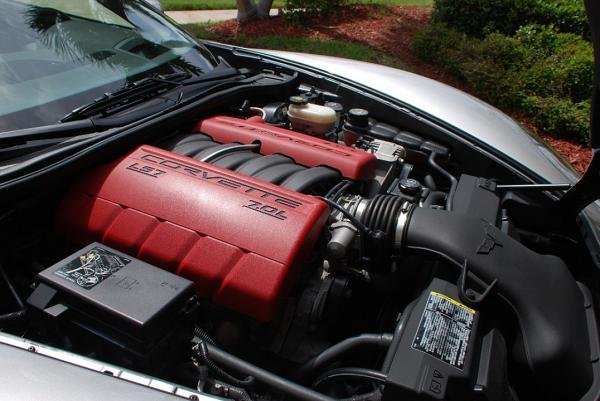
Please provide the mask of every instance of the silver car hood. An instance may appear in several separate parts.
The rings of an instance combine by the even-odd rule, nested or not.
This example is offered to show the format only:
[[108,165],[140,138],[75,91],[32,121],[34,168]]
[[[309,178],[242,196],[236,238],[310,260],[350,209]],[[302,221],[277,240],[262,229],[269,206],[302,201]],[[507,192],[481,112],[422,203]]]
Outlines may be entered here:
[[297,63],[304,64],[350,80],[383,93],[453,126],[468,137],[476,138],[536,174],[547,182],[554,183],[575,183],[580,176],[543,142],[507,115],[490,105],[466,93],[434,80],[409,72],[375,64],[332,57],[309,54],[266,50],[260,52]]

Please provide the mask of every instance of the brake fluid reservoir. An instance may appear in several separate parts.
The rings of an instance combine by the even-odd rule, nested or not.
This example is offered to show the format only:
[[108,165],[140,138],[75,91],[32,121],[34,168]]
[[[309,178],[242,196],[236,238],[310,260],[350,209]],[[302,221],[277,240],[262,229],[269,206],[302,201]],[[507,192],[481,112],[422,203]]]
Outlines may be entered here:
[[306,99],[301,96],[292,96],[290,99],[290,105],[287,114],[293,130],[317,136],[322,136],[333,129],[337,120],[337,116],[336,112],[333,108],[310,103],[308,103]]

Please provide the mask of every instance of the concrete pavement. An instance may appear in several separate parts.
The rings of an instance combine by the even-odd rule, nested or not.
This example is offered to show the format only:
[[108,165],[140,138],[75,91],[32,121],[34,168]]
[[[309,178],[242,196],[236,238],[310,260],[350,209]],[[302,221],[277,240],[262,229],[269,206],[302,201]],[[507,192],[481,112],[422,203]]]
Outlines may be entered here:
[[[213,22],[218,22],[237,18],[237,10],[193,10],[191,11],[166,11],[165,13],[180,24],[200,23]],[[278,15],[278,9],[271,9],[270,14],[274,16]]]

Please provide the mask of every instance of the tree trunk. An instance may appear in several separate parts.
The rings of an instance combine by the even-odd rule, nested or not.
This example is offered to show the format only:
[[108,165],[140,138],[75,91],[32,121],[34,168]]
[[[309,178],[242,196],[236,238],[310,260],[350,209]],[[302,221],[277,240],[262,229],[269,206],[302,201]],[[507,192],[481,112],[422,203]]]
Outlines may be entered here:
[[238,21],[245,22],[257,18],[257,17],[263,19],[269,18],[270,12],[273,2],[273,0],[259,0],[258,7],[254,2],[254,0],[236,0],[237,2],[238,15],[237,16]]
[[260,1],[257,8],[258,13],[258,17],[262,19],[266,19],[270,17],[270,10],[272,6],[273,0],[260,0]]
[[238,21],[243,22],[251,20],[257,17],[258,11],[255,4],[253,0],[237,0],[237,7],[238,11],[237,16]]

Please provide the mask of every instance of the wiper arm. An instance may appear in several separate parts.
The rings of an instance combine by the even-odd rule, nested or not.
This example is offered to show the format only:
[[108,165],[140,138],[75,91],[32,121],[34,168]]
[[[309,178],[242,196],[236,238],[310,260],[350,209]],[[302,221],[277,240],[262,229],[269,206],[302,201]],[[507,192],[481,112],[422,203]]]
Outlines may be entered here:
[[43,140],[58,138],[71,137],[95,132],[97,129],[91,120],[86,119],[77,121],[65,123],[22,129],[12,131],[0,132],[0,147],[5,146],[10,146],[28,141]]
[[107,93],[89,103],[79,107],[73,110],[59,120],[63,123],[74,121],[91,117],[100,114],[107,114],[115,109],[120,109],[124,107],[131,107],[147,99],[173,88],[181,85],[181,80],[191,77],[186,73],[176,73],[164,76],[160,75],[144,78],[114,92]]
[[242,74],[237,69],[229,68],[222,71],[194,77],[189,72],[181,72],[165,75],[158,75],[144,78],[114,92],[106,93],[103,96],[75,109],[60,119],[60,123],[70,122],[93,117],[99,114],[105,117],[131,107],[169,91],[179,86],[186,86],[218,80]]

